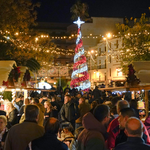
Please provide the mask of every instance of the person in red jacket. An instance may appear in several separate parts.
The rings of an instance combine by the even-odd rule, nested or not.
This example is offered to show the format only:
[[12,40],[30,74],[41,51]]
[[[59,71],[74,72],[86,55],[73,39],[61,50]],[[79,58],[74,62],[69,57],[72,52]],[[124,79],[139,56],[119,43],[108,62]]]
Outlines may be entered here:
[[[119,144],[127,141],[127,135],[125,133],[125,125],[128,119],[132,117],[135,117],[136,119],[136,113],[134,109],[132,108],[125,108],[120,111],[118,122],[119,120],[119,129],[120,129],[119,133],[116,138],[115,145],[115,146]],[[145,142],[145,143],[149,144],[150,141],[149,136],[147,132],[147,130],[143,123],[142,122],[143,126],[143,135],[142,137]]]
[[150,135],[150,113],[149,115],[146,119],[144,124],[145,124],[146,127],[149,135]]
[[138,118],[134,117],[130,117],[127,121],[125,125],[125,133],[127,136],[128,137],[126,142],[122,143],[117,146],[116,146],[115,150],[143,150],[141,149],[146,150],[150,150],[150,145],[145,144],[145,143],[142,137],[143,135],[143,124]]
[[[115,147],[115,142],[116,138],[119,133],[120,129],[119,131],[119,125],[118,118],[120,117],[118,117],[113,120],[111,122],[108,127],[107,131],[109,134],[108,138],[106,142],[106,144],[109,150],[110,149],[111,149]],[[119,102],[118,100],[117,107],[117,113],[119,114],[121,109],[128,108],[131,106],[129,105],[128,101],[124,100],[120,100]]]
[[[109,134],[108,138],[106,142],[107,147],[108,149],[112,149],[115,148],[115,144],[116,140],[117,137],[120,132],[119,123],[118,119],[120,118],[118,117],[114,119],[109,125],[107,131]],[[125,108],[129,108],[130,107],[128,101],[124,100],[120,100],[119,102],[118,100],[117,107],[117,111],[119,115],[120,113],[120,111]],[[144,134],[146,138],[145,139],[147,144],[150,144],[150,138],[147,130],[144,124],[143,123],[144,129]]]

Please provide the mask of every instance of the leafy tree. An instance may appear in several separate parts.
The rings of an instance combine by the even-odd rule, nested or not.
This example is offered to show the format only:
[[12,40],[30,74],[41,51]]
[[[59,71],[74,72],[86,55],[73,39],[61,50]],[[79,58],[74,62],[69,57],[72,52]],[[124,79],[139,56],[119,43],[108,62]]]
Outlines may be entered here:
[[82,18],[80,19],[86,21],[87,21],[87,17],[89,17],[88,10],[89,7],[88,6],[86,3],[81,3],[81,1],[79,0],[77,0],[75,4],[70,8],[70,13],[71,11],[72,15],[71,19],[73,20],[77,20],[78,17]]
[[[34,4],[29,0],[1,0],[0,3],[0,17],[1,15],[0,24],[1,33],[0,36],[0,49],[1,51],[0,60],[15,60],[18,66],[25,66],[29,67],[29,69],[33,71],[37,71],[40,67],[40,65],[37,60],[36,57],[37,52],[34,50],[33,39],[29,38],[29,34],[27,34],[30,30],[30,34],[31,34],[31,30],[30,29],[33,25],[37,24],[35,22],[37,14],[35,10],[35,7],[39,7],[41,5],[38,3]],[[18,32],[17,36],[13,35]],[[35,44],[35,40],[34,38],[34,42]]]
[[146,14],[142,14],[140,19],[134,18],[136,19],[131,18],[131,20],[126,19],[126,24],[117,24],[117,27],[120,34],[120,37],[124,39],[123,40],[124,45],[120,50],[120,56],[121,64],[123,68],[123,70],[127,75],[127,66],[133,62],[134,61],[149,61],[150,59],[150,22],[150,18],[148,18],[147,19]]
[[[54,57],[54,55],[50,52],[55,49],[56,46],[52,43],[51,42],[49,38],[48,38],[44,40],[39,39],[39,41],[37,42],[35,42],[35,37],[37,36],[32,36],[32,38],[27,38],[25,37],[27,36],[29,37],[29,35],[24,35],[15,37],[16,36],[4,35],[0,34],[0,47],[1,51],[0,60],[15,60],[17,64],[17,66],[26,66],[32,71],[36,71],[40,69],[40,66],[46,65],[51,63]],[[6,38],[9,37],[11,38]]]
[[[64,90],[64,88],[67,84],[67,80],[63,78],[61,78],[61,86]],[[59,79],[57,79],[56,86],[60,85],[59,84]]]
[[134,85],[138,85],[140,82],[139,78],[138,80],[135,74],[135,71],[131,63],[128,67],[127,81],[128,84],[131,85],[129,84]]
[[6,99],[8,99],[10,101],[12,101],[12,92],[8,91],[4,91],[3,96],[4,101]]
[[[0,50],[1,54],[0,56],[0,60],[15,60],[17,64],[17,66],[27,66],[30,70],[35,71],[37,71],[40,67],[41,66],[51,64],[51,63],[54,58],[54,54],[53,51],[56,50],[56,46],[52,43],[49,37],[45,37],[43,39],[40,34],[36,32],[31,28],[35,25],[36,25],[35,21],[37,16],[37,14],[35,10],[35,7],[39,7],[41,5],[38,3],[34,4],[33,5],[32,0],[0,0],[0,17],[1,15],[0,24]],[[37,38],[39,40],[34,40]],[[55,57],[57,57],[56,53]]]
[[32,0],[0,0],[0,17],[1,15],[0,24],[0,28],[2,31],[6,31],[6,30],[12,33],[14,33],[18,31],[25,32],[27,32],[29,28],[33,25],[35,25],[35,21],[37,16],[37,14],[35,10],[35,7],[39,7],[41,5],[38,3],[34,4],[30,1]]

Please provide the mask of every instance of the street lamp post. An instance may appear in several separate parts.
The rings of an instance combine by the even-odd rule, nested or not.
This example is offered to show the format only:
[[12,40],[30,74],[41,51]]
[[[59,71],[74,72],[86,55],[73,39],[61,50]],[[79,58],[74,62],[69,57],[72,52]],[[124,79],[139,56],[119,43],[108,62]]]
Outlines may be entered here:
[[90,83],[91,81],[91,55],[90,57]]
[[105,36],[108,36],[103,38],[106,42],[106,74],[105,87],[108,88],[108,40],[111,36],[111,34],[109,33]]
[[60,71],[61,67],[61,63],[59,63],[58,70],[58,72],[59,84],[61,87],[61,76]]
[[91,81],[91,69],[92,71],[91,62],[92,62],[91,59],[92,56],[91,56],[94,52],[94,50],[90,50],[92,51],[88,51],[88,53],[90,58],[89,62],[90,60],[90,83]]
[[59,73],[58,77],[59,75],[59,84],[61,87],[61,80],[60,69],[60,65],[58,69],[58,75]]

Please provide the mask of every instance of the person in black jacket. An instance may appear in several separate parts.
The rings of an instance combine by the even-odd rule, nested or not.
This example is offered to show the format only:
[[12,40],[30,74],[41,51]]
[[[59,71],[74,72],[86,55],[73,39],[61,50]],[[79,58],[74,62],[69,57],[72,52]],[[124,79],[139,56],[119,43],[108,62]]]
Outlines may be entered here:
[[[116,146],[119,144],[127,141],[127,135],[125,133],[125,125],[128,119],[132,117],[136,117],[136,113],[135,113],[134,109],[130,108],[125,108],[121,110],[119,116],[118,120],[119,122],[120,133],[118,134],[116,138],[115,145]],[[147,132],[146,131],[146,127],[144,127],[143,131],[144,131],[142,135],[142,137],[145,142],[145,143],[149,143],[149,136]]]
[[47,121],[51,116],[52,118],[52,106],[50,102],[49,101],[45,101],[44,104],[44,108],[46,109],[44,113],[44,121],[43,125],[45,125]]
[[142,139],[143,131],[143,125],[141,121],[137,118],[133,117],[130,117],[127,121],[125,127],[125,132],[128,137],[127,141],[116,146],[115,150],[143,150],[141,149],[146,150],[150,150],[150,145],[145,144],[144,140]]
[[58,114],[60,110],[60,106],[56,101],[55,97],[52,97],[51,105],[53,106],[52,112],[53,116],[51,116],[58,119]]
[[7,123],[7,119],[6,116],[2,115],[0,115],[0,150],[3,150],[5,141],[8,131],[7,126],[6,128]]
[[44,136],[41,137],[37,139],[32,141],[32,150],[68,150],[68,149],[67,145],[57,139],[57,135],[59,128],[59,123],[58,119],[52,117],[46,122],[45,127],[45,132]]
[[6,105],[7,120],[7,126],[9,130],[13,125],[14,125],[18,123],[18,118],[17,114],[18,116],[18,111],[13,105],[11,102],[7,102]]
[[92,94],[94,95],[94,99],[98,99],[99,100],[101,96],[102,95],[100,89],[99,91],[98,86],[96,86],[95,89],[94,89]]
[[66,92],[70,93],[71,90],[70,89],[68,84],[67,86],[64,90],[64,94],[68,93]]
[[75,121],[79,116],[79,112],[78,108],[75,103],[74,104],[71,100],[71,96],[70,95],[66,95],[65,98],[64,104],[61,109],[60,112],[61,120],[63,121],[70,122],[74,128],[75,130]]

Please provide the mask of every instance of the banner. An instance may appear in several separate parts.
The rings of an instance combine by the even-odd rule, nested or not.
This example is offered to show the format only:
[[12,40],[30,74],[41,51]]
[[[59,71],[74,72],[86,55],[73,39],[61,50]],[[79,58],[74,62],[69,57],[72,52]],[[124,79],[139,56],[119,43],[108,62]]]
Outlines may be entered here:
[[51,69],[46,69],[44,68],[40,69],[38,73],[38,76],[43,77],[55,77],[64,76],[68,76],[69,75],[68,71],[68,67],[64,66],[58,66],[54,67],[49,68]]
[[62,76],[68,76],[68,67],[64,66],[60,67],[59,71],[59,75]]
[[58,73],[59,75],[59,71],[57,67],[52,67],[52,68],[48,70],[48,75],[46,75],[51,77],[52,76],[59,76]]

